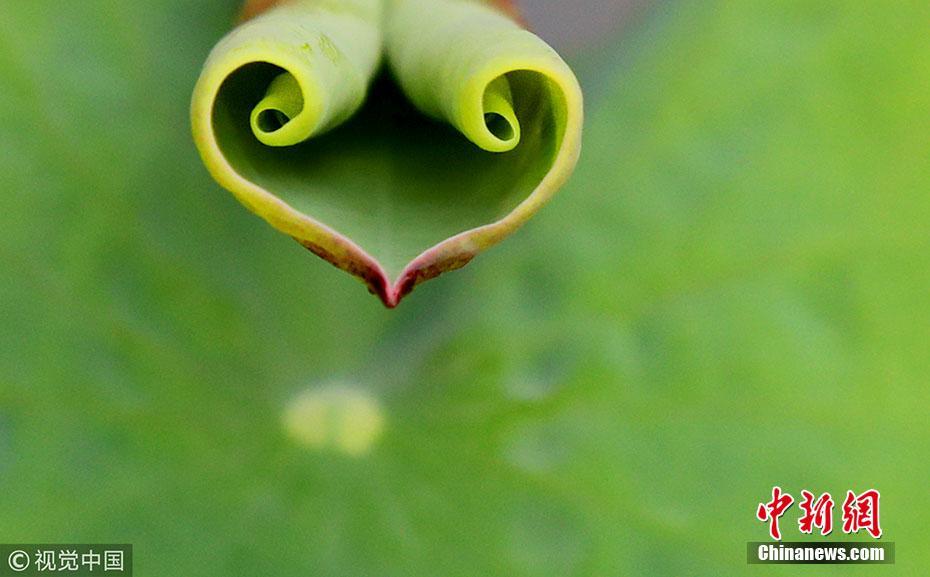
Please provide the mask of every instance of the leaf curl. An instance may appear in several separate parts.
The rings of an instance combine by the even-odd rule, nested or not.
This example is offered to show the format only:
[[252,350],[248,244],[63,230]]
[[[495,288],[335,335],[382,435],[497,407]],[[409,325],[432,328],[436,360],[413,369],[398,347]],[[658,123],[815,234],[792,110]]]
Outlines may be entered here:
[[192,100],[192,132],[204,162],[215,179],[253,212],[321,257],[359,278],[389,307],[393,307],[419,283],[463,266],[519,228],[550,199],[572,173],[580,152],[583,108],[581,91],[573,73],[555,51],[519,24],[509,3],[462,0],[296,0],[272,3],[256,0],[245,5],[244,22],[218,43],[205,65]]

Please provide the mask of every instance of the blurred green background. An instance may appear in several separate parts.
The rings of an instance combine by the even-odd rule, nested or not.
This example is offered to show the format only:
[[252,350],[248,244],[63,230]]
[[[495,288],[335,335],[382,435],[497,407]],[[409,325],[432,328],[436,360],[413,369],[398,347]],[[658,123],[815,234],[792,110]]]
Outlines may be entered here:
[[[465,269],[421,287],[395,311],[387,311],[353,279],[333,269],[251,215],[208,178],[189,137],[188,101],[202,61],[235,15],[236,1],[6,0],[0,20],[0,542],[133,542],[137,575],[420,576],[925,575],[930,567],[930,226],[930,5],[925,1],[750,0],[665,3],[586,41],[565,41],[590,98],[584,159],[570,185],[527,228]],[[777,483],[790,493],[832,491],[840,506],[845,490],[880,489],[884,540],[897,542],[897,566],[747,566],[745,543],[768,538],[753,512]],[[384,433],[361,456],[295,442],[282,425],[282,413],[301,392],[347,387],[380,409]],[[786,539],[796,538],[797,504],[782,520]]]

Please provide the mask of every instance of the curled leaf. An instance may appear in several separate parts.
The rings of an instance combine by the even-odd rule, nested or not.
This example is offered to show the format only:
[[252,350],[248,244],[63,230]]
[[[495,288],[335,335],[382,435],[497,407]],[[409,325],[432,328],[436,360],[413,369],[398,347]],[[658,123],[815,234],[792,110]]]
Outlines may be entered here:
[[212,176],[253,212],[321,257],[361,279],[389,307],[393,307],[420,282],[458,268],[520,227],[564,184],[574,168],[580,151],[583,109],[581,91],[571,70],[551,47],[519,25],[508,2],[485,3],[473,0],[254,0],[245,7],[245,21],[218,44],[207,61],[193,97],[192,120],[195,141]]

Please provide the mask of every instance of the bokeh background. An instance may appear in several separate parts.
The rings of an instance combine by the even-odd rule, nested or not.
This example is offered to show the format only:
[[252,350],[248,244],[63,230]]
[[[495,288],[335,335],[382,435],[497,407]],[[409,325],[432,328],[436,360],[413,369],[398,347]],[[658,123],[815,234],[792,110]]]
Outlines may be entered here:
[[[0,8],[0,542],[132,542],[138,575],[490,576],[735,575],[875,575],[876,567],[746,566],[745,542],[767,539],[754,510],[776,483],[791,493],[880,489],[884,538],[897,543],[897,564],[879,572],[923,576],[930,566],[930,226],[930,4],[924,1],[761,0],[700,2],[524,1],[529,20],[576,66],[589,98],[584,158],[572,183],[524,231],[464,269],[419,288],[397,311],[387,311],[354,280],[312,256],[247,212],[208,178],[189,137],[188,100],[205,55],[234,19],[236,1],[6,0]],[[338,430],[296,433],[283,425],[293,410],[324,411],[332,423],[367,424],[370,438],[340,444]],[[782,521],[787,538],[796,538],[797,505]]]

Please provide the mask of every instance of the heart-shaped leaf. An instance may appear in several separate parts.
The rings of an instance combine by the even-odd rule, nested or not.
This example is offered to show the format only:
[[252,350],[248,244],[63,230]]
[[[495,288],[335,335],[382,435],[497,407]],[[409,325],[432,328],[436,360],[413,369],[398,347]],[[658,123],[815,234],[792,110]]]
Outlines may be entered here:
[[[585,155],[565,193],[498,257],[390,314],[365,305],[366,294],[332,295],[352,282],[338,274],[312,274],[321,267],[237,206],[200,192],[209,187],[186,128],[173,121],[190,105],[185,91],[235,10],[236,0],[0,0],[0,511],[7,541],[133,542],[142,576],[431,577],[754,576],[786,573],[745,564],[741,543],[768,535],[753,509],[777,481],[788,492],[881,489],[885,539],[904,550],[896,574],[911,576],[930,563],[927,543],[930,343],[930,114],[930,2],[668,2],[604,40],[596,63],[571,55],[586,92]],[[382,435],[362,457],[349,455],[346,433],[329,425],[320,447],[294,441],[289,414],[322,405],[336,418],[379,424],[365,413],[384,414]],[[539,30],[584,30],[570,10],[606,16],[628,0],[524,1]],[[800,540],[797,502],[783,519],[784,540]],[[811,576],[837,576],[843,569],[808,567]]]
[[419,283],[460,267],[519,228],[562,186],[573,170],[580,152],[583,110],[581,90],[571,70],[552,48],[520,26],[507,10],[471,0],[296,0],[283,3],[260,2],[249,6],[248,14],[263,12],[224,37],[210,56],[193,95],[192,120],[195,139],[210,174],[252,211],[323,258],[362,279],[387,307],[393,307]]

